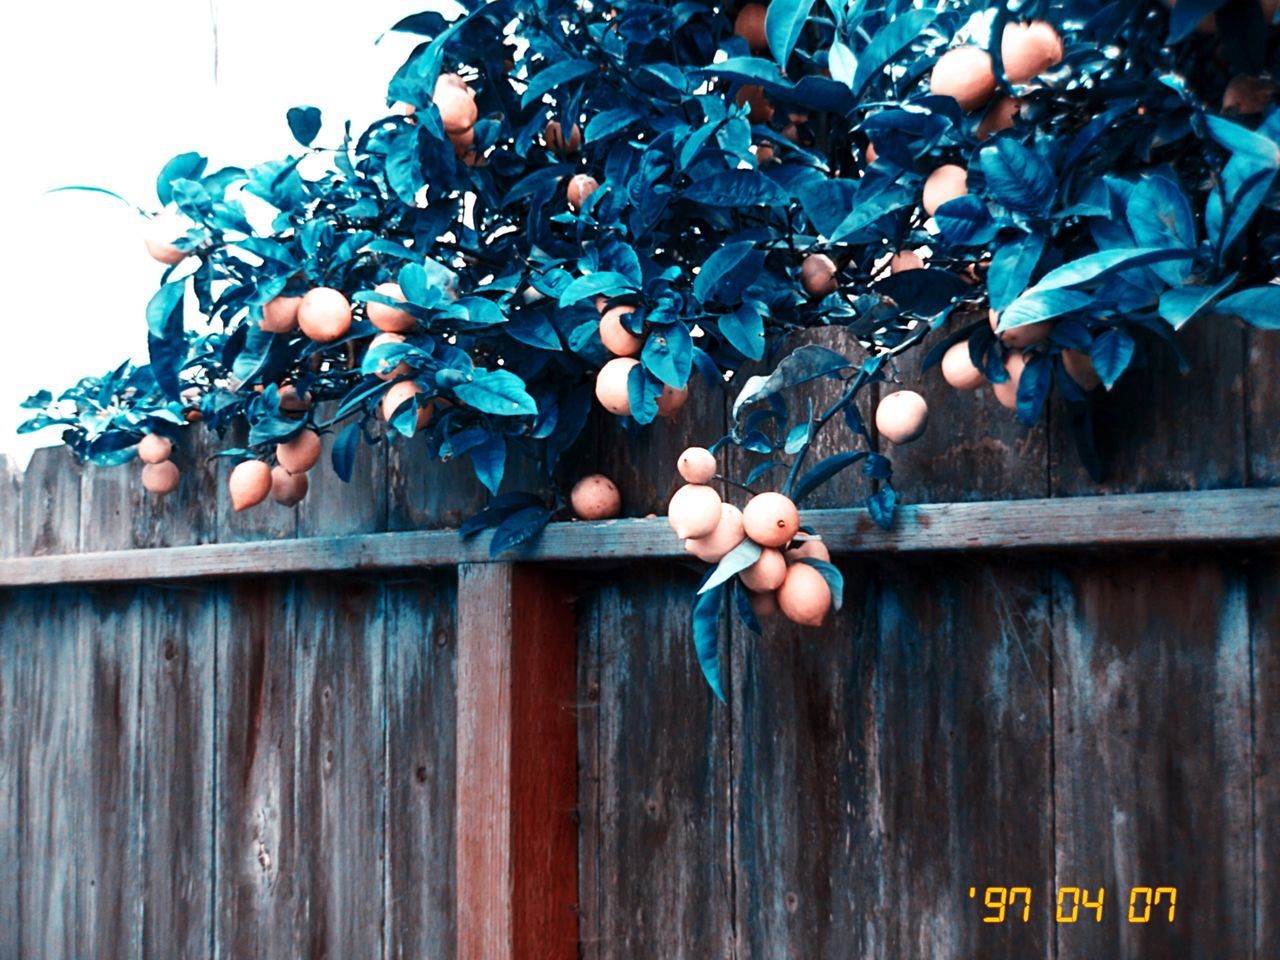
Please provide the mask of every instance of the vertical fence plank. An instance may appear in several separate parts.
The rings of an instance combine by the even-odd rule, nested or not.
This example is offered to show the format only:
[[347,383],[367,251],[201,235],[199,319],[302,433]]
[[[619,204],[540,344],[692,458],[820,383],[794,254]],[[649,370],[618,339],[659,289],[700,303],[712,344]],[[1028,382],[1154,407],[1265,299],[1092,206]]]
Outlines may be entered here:
[[[15,591],[0,591],[0,957],[23,957],[20,902],[24,883],[22,863],[23,813],[21,802],[24,760],[23,755],[23,730],[25,714],[36,706],[28,703],[20,685],[21,675],[18,665],[21,643],[16,626],[21,595]],[[4,491],[0,488],[0,507],[13,506],[4,502]],[[12,514],[0,514],[0,520]],[[0,461],[0,472],[6,465]]]
[[845,568],[844,608],[821,630],[798,628],[776,617],[766,622],[764,635],[758,637],[733,615],[733,833],[738,957],[747,960],[781,957],[836,958],[873,956],[879,927],[872,919],[876,909],[867,878],[876,875],[880,854],[868,812],[879,793],[875,702],[871,686],[876,676],[876,596],[870,564]]
[[74,960],[81,955],[76,942],[78,877],[76,805],[85,786],[79,770],[84,760],[83,745],[76,741],[78,719],[85,707],[84,676],[77,661],[77,637],[80,620],[80,593],[66,590],[11,591],[4,629],[18,640],[17,685],[23,700],[20,752],[21,774],[20,788],[22,885],[19,896],[20,925],[19,938],[25,955],[43,960]]
[[[350,483],[344,483],[332,468],[331,451],[339,432],[331,431],[323,434],[323,451],[319,462],[309,473],[309,488],[307,496],[296,508],[298,536],[316,536],[379,532],[387,529],[387,498],[389,493],[386,477],[386,445],[382,443],[370,445],[359,439]],[[271,501],[269,506],[279,511],[286,509]],[[320,409],[327,412],[330,405],[325,403]]]
[[452,733],[455,728],[456,578],[450,573],[430,578],[391,582],[386,585],[387,697],[386,740],[386,917],[384,939],[387,960],[413,960],[430,957],[452,958],[455,954],[455,742]]
[[144,911],[142,956],[148,960],[207,956],[212,928],[211,899],[213,881],[214,668],[218,613],[222,606],[218,587],[178,584],[146,589],[142,593],[141,669],[142,761],[143,769],[141,834],[144,846],[141,880]]
[[1280,410],[1280,352],[1276,333],[1250,329],[1245,332],[1246,356],[1246,434],[1248,445],[1248,460],[1249,478],[1251,485],[1270,486],[1280,484],[1280,432],[1275,429],[1276,410]]
[[[1055,761],[1058,886],[1106,887],[1103,921],[1057,926],[1061,956],[1253,957],[1250,667],[1244,580],[1235,568],[1212,559],[1102,563],[1062,568],[1055,585]],[[1132,887],[1176,886],[1179,908],[1171,925],[1163,908],[1154,910],[1149,924],[1128,923],[1128,900]]]
[[625,582],[593,586],[580,601],[581,655],[596,661],[599,690],[581,693],[594,715],[595,739],[583,739],[582,769],[593,772],[580,788],[581,825],[580,858],[590,862],[599,887],[593,898],[588,890],[582,902],[586,960],[627,960],[638,957],[660,957],[669,960],[730,956],[733,948],[733,900],[730,852],[729,713],[706,688],[692,645],[689,605],[697,582],[692,573],[661,571],[634,565],[627,568]]
[[36,449],[27,468],[22,485],[19,548],[19,555],[47,555],[76,552],[79,538],[80,469],[67,449],[60,447]]
[[71,802],[76,806],[75,829],[71,841],[77,853],[77,951],[83,957],[138,958],[141,953],[142,901],[142,840],[139,661],[143,595],[135,586],[91,588],[82,597],[75,668],[77,679],[84,684],[86,698],[71,718],[76,730],[76,787]]
[[457,681],[457,957],[461,960],[567,960],[578,955],[577,884],[574,811],[577,764],[573,703],[576,672],[574,616],[558,584],[539,572],[506,564],[465,564],[459,569]]
[[223,956],[283,957],[365,955],[382,930],[383,629],[381,588],[372,583],[317,579],[288,584],[234,584],[228,588],[228,615],[219,618],[218,719],[218,762],[216,810],[218,897],[216,938]]
[[[869,832],[879,837],[882,861],[863,897],[864,902],[884,890],[875,957],[1053,957],[1051,894],[1053,876],[1049,597],[1046,573],[1032,565],[959,558],[947,564],[886,564],[881,566],[875,746],[867,752],[867,762],[878,766],[880,788],[868,806]],[[983,889],[987,886],[1031,886],[1034,894],[1027,923],[1012,910],[1009,923],[983,924]]]
[[21,498],[22,475],[16,465],[7,455],[0,453],[0,557],[11,557],[19,555],[20,548],[22,503]]
[[423,437],[406,438],[396,435],[390,439],[386,450],[387,472],[387,525],[390,530],[429,529],[458,526],[468,517],[482,509],[486,500],[486,491],[475,477],[468,458],[462,458],[445,463],[432,460],[427,452],[427,442]]
[[1267,958],[1280,955],[1280,560],[1272,557],[1259,560],[1250,572],[1250,614],[1253,681],[1254,752],[1252,766],[1254,800],[1253,837],[1256,889],[1254,957]]

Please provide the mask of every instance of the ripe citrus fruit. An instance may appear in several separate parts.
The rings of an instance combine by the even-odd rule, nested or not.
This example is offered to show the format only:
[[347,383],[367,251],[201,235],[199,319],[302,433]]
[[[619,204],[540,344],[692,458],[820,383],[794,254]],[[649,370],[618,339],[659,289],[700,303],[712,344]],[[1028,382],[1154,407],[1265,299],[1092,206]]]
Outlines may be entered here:
[[972,361],[968,343],[965,339],[950,346],[941,360],[941,370],[945,381],[951,386],[960,390],[975,390],[986,382],[985,376]]
[[231,472],[228,485],[233,508],[238,512],[261,503],[268,495],[271,489],[271,470],[265,462],[256,460],[246,460],[236,465]]
[[630,415],[631,409],[628,388],[628,379],[632,368],[638,365],[639,361],[629,357],[616,357],[605,364],[598,373],[595,382],[595,395],[604,408],[615,415]]
[[820,626],[832,604],[832,595],[824,577],[813,567],[805,563],[795,563],[789,566],[783,583],[777,592],[777,603],[785,617],[798,624],[808,626]]
[[1062,354],[1062,360],[1065,370],[1080,387],[1087,391],[1097,388],[1102,382],[1097,373],[1091,357],[1087,354],[1073,349],[1063,349]]
[[714,455],[707,449],[702,447],[691,447],[684,450],[678,459],[677,465],[678,471],[683,479],[692,484],[708,484],[716,475],[717,466]]
[[765,31],[765,19],[768,11],[762,3],[747,3],[739,11],[734,22],[734,33],[745,40],[750,50],[754,53],[759,53],[767,49],[767,39]]
[[822,540],[817,538],[802,540],[791,549],[787,550],[785,554],[785,560],[788,565],[806,558],[830,562],[830,552]]
[[748,597],[751,608],[758,618],[767,618],[777,613],[779,609],[775,591],[768,592],[749,592]]
[[322,450],[321,436],[312,430],[304,429],[288,441],[276,445],[276,455],[278,463],[292,474],[303,473],[311,469],[319,460]]
[[668,505],[668,521],[678,538],[687,539],[704,537],[714,532],[721,520],[722,513],[720,496],[712,487],[702,484],[689,483],[676,491]]
[[922,205],[929,216],[933,216],[940,206],[967,193],[967,172],[964,168],[954,164],[946,164],[935,169],[925,181],[922,193]]
[[288,413],[303,413],[312,408],[313,402],[309,393],[300,396],[296,386],[291,383],[282,383],[277,391],[281,410]]
[[749,590],[756,592],[770,592],[779,589],[786,577],[787,563],[780,550],[773,548],[766,548],[762,550],[760,558],[751,566],[740,572],[739,576],[744,586]]
[[[388,361],[379,361],[380,369],[374,371],[374,376],[384,380],[391,380],[406,376],[411,372],[407,362],[400,361],[390,370],[380,368],[385,367]],[[392,333],[380,333],[371,340],[369,350],[389,344],[398,344],[406,341],[403,335]]]
[[869,142],[864,152],[865,164],[869,166],[875,163],[878,158],[878,153],[873,143]]
[[1232,78],[1225,88],[1222,106],[1223,114],[1254,115],[1264,112],[1270,104],[1275,94],[1275,86],[1267,79],[1241,74]]
[[[384,395],[381,404],[381,411],[383,419],[389,422],[399,408],[412,397],[422,392],[422,388],[415,382],[410,379],[393,384]],[[432,406],[429,401],[419,407],[416,423],[417,428],[421,429],[429,423],[432,416]]]
[[745,538],[742,513],[736,506],[728,503],[722,503],[720,520],[713,531],[704,537],[686,539],[686,550],[707,563],[718,563],[724,556],[741,543]]
[[611,479],[601,474],[594,474],[583,477],[576,482],[570,493],[570,504],[575,515],[582,520],[602,520],[618,517],[621,513],[621,497],[618,489]]
[[155,434],[147,434],[140,442],[138,446],[138,456],[144,463],[153,464],[167,461],[171,458],[173,444],[168,438]]
[[783,494],[775,492],[765,492],[752,497],[743,510],[743,524],[747,535],[754,541],[764,547],[781,547],[790,542],[799,530],[799,514],[794,502]]
[[892,257],[889,264],[891,274],[909,270],[921,269],[925,266],[923,260],[914,250],[903,250],[895,253]]
[[607,350],[619,357],[634,357],[640,353],[644,344],[644,340],[627,329],[622,323],[623,318],[635,312],[635,307],[623,305],[605,311],[601,318],[599,332],[601,340]]
[[906,444],[918,439],[923,433],[927,425],[928,413],[927,403],[920,394],[910,390],[899,390],[882,398],[876,407],[875,420],[877,429],[881,436],[896,444]]
[[565,140],[561,124],[558,120],[550,120],[547,125],[544,132],[544,140],[548,148],[563,158],[568,158],[577,154],[580,148],[582,138],[581,131],[578,125],[574,124],[571,130],[569,140]]
[[314,341],[322,343],[332,342],[339,339],[349,331],[352,320],[351,304],[340,291],[327,287],[316,287],[305,294],[298,308],[298,323],[303,333]]
[[[416,318],[407,311],[374,301],[367,301],[365,307],[367,319],[381,331],[393,333],[406,333],[416,325]],[[378,284],[373,291],[392,299],[403,301],[405,297],[399,284],[392,282]]]
[[997,84],[990,55],[978,47],[970,45],[953,48],[944,53],[934,65],[930,78],[930,91],[934,94],[953,97],[965,112],[971,112],[985,105],[995,93]]
[[657,400],[658,414],[669,419],[673,419],[688,399],[689,393],[689,387],[675,388],[665,384]]
[[473,92],[464,80],[456,74],[446,73],[440,75],[436,82],[432,99],[440,113],[446,134],[459,134],[473,127],[478,117],[478,113]]
[[979,124],[976,133],[977,140],[983,141],[995,133],[1012,128],[1021,104],[1019,99],[1006,95],[1001,95],[995,99]]
[[1025,365],[1025,360],[1020,350],[1014,350],[1009,353],[1005,359],[1004,364],[1006,370],[1009,375],[1009,379],[999,383],[993,383],[992,388],[998,402],[1005,407],[1012,410],[1016,410],[1018,385]]
[[576,174],[569,182],[567,189],[567,199],[569,207],[575,212],[579,212],[588,197],[598,189],[600,183],[593,177],[586,174]]
[[1052,25],[1043,21],[1028,23],[1007,23],[1002,34],[1001,51],[1002,64],[1006,78],[1013,84],[1026,83],[1060,62],[1064,54],[1061,38]]
[[766,124],[770,122],[774,113],[774,107],[766,96],[762,86],[753,84],[743,84],[735,95],[735,102],[740,106],[748,106],[748,112],[747,118],[751,124]]
[[[1050,335],[1053,325],[1050,320],[1036,323],[1026,324],[1006,330],[998,334],[1001,341],[1008,347],[1021,349],[1043,341]],[[989,323],[992,331],[996,332],[999,321],[999,313],[993,309],[989,309]]]
[[266,332],[276,334],[287,334],[292,332],[296,329],[299,309],[302,298],[295,296],[277,296],[263,305],[263,315],[259,323],[260,329]]
[[170,459],[158,462],[149,462],[145,464],[142,470],[141,480],[144,487],[148,492],[161,496],[167,495],[175,490],[180,478],[180,470]]
[[806,292],[813,298],[820,298],[835,292],[838,287],[837,266],[831,258],[824,254],[809,254],[803,261],[801,271],[801,282]]
[[293,507],[305,497],[309,488],[309,480],[305,472],[294,473],[279,465],[271,469],[271,479],[270,494],[275,501],[287,507]]

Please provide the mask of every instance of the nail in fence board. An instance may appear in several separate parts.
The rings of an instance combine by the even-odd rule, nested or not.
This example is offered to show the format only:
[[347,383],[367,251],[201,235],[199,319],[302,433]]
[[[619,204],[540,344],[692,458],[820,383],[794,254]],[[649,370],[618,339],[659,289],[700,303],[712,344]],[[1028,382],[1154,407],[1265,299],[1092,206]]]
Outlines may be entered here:
[[[1061,568],[1055,579],[1055,813],[1058,886],[1107,887],[1103,923],[1057,924],[1059,956],[1251,957],[1254,925],[1252,851],[1250,665],[1245,582],[1239,568],[1216,559],[1112,562]],[[1127,922],[1132,887],[1177,887],[1175,923],[1168,923],[1166,899],[1145,924]],[[1137,900],[1139,918],[1146,900]]]
[[381,587],[349,578],[235,585],[227,590],[231,617],[219,617],[217,823],[217,939],[222,956],[276,958],[379,955],[383,922],[382,805],[383,741],[383,628]]
[[459,569],[457,681],[457,960],[573,960],[578,953],[577,880],[574,814],[577,765],[573,703],[576,672],[574,616],[558,584],[542,573],[506,564],[464,564]]
[[386,707],[386,812],[385,835],[386,888],[385,953],[388,958],[452,958],[455,954],[455,738],[456,576],[450,571],[424,577],[390,580],[385,585],[387,702]]
[[[589,686],[579,692],[584,718],[594,718],[581,736],[582,754],[580,857],[593,884],[582,888],[582,956],[588,960],[629,960],[652,957],[673,960],[730,956],[733,948],[733,882],[728,841],[732,828],[729,758],[730,714],[708,691],[693,653],[688,605],[697,579],[681,568],[632,565],[628,566],[625,583],[585,584],[579,606],[580,652],[592,665],[582,673]],[[731,664],[724,662],[726,685]]]

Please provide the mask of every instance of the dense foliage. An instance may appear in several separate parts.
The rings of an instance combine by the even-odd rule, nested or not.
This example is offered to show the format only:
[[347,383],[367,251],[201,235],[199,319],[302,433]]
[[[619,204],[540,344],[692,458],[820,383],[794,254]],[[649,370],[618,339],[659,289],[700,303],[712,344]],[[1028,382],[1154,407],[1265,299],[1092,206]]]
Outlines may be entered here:
[[[510,445],[529,447],[549,470],[580,433],[591,405],[593,378],[610,357],[599,337],[601,307],[634,305],[621,324],[644,344],[627,378],[626,421],[637,430],[678,405],[680,389],[717,390],[743,365],[764,360],[772,372],[737,387],[731,442],[761,455],[750,486],[775,476],[797,501],[840,470],[860,461],[873,486],[872,513],[887,524],[894,506],[887,458],[875,453],[853,400],[868,382],[918,377],[922,364],[897,357],[936,330],[926,369],[960,340],[988,382],[1001,384],[1023,422],[1035,423],[1053,388],[1077,411],[1083,457],[1093,469],[1086,389],[1113,385],[1146,350],[1169,349],[1176,331],[1195,319],[1280,327],[1275,179],[1280,165],[1280,113],[1274,110],[1275,2],[1183,0],[1172,11],[1156,2],[897,2],[774,0],[754,29],[723,4],[661,0],[471,0],[458,20],[424,12],[394,27],[425,38],[390,82],[391,114],[330,150],[313,147],[320,116],[313,107],[290,110],[289,124],[306,151],[280,161],[210,172],[199,155],[175,157],[158,177],[158,200],[190,221],[176,244],[191,255],[169,269],[148,308],[151,366],[83,382],[52,407],[44,394],[31,428],[61,423],[75,451],[100,463],[126,460],[143,433],[179,430],[195,406],[211,428],[247,418],[251,456],[311,425],[340,429],[333,466],[348,475],[362,436],[376,442],[381,401],[400,379],[420,387],[390,408],[388,429],[424,438],[439,458],[469,456],[480,479],[497,494]],[[260,330],[258,321],[269,302],[319,286],[337,288],[357,304],[399,305],[417,321],[405,340],[367,349],[374,330],[358,307],[349,331],[331,343]],[[1005,71],[1008,39],[1032,20],[1050,23],[1061,44],[1042,69]],[[788,410],[784,390],[817,377],[841,378],[847,387],[828,409]],[[534,533],[550,514],[525,497],[497,501],[478,523],[521,517],[506,543]],[[844,325],[863,347],[856,357],[797,342],[798,331]],[[805,459],[815,432],[829,423],[849,429],[849,451],[814,465]],[[960,169],[960,187],[927,212],[929,175],[946,164]],[[941,54],[962,45],[986,51],[944,84],[934,71]],[[272,207],[271,231],[253,231],[241,203],[246,194]],[[458,87],[474,97],[477,119],[465,131],[450,114]],[[215,322],[206,333],[183,329],[184,296]],[[896,251],[916,251],[923,269],[888,269]],[[318,151],[332,160],[322,173],[304,176],[302,159]],[[337,401],[322,418],[296,398]],[[836,277],[828,287],[815,253],[829,257]],[[406,304],[373,289],[397,281]]]

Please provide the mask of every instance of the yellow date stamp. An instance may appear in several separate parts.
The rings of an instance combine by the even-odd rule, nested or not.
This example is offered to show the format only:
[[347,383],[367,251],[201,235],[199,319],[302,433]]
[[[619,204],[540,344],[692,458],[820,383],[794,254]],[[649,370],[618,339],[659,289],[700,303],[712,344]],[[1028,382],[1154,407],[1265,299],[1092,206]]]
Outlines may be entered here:
[[[967,897],[975,900],[980,896],[986,911],[980,920],[987,924],[999,924],[1007,922],[1029,923],[1032,911],[1033,891],[1030,886],[990,886],[982,888],[970,886]],[[1133,924],[1158,922],[1175,923],[1178,892],[1175,886],[1135,886],[1128,889],[1127,922]],[[1107,903],[1105,887],[1091,888],[1064,886],[1056,890],[1054,918],[1055,923],[1102,922]]]

